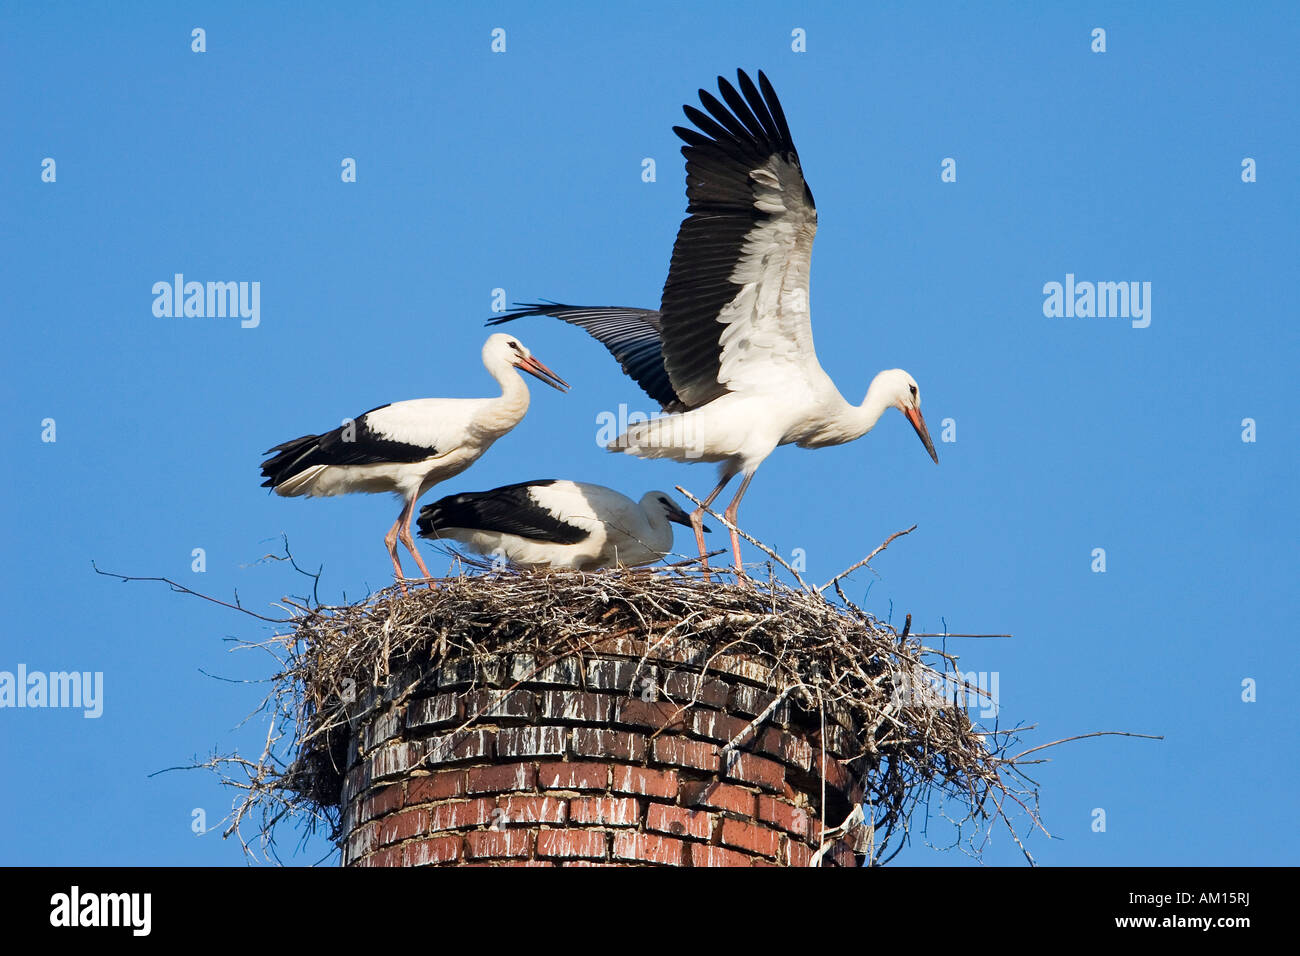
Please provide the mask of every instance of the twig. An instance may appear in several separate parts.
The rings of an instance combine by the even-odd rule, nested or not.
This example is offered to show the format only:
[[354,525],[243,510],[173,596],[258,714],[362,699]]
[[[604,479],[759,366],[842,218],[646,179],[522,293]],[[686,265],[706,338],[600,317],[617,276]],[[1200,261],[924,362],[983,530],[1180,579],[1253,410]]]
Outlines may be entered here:
[[876,555],[885,550],[894,539],[910,533],[916,529],[917,525],[913,524],[910,528],[894,533],[866,557],[857,562],[816,590],[821,593],[841,579],[846,577],[853,572],[869,563]]
[[1032,753],[1067,742],[1095,737],[1112,735],[1157,740],[1164,740],[1164,735],[1152,735],[1118,731],[1104,731],[1072,736],[1033,747],[1009,759],[1008,762],[1013,764]]

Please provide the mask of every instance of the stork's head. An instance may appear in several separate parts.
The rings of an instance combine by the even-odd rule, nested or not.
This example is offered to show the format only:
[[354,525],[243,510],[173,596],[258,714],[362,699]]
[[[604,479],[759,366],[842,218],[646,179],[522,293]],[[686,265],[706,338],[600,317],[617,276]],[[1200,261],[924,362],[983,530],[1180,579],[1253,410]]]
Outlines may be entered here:
[[921,411],[921,399],[917,383],[911,375],[902,369],[893,369],[880,372],[873,381],[868,392],[869,396],[875,393],[879,399],[881,408],[895,407],[899,409],[911,423],[932,459],[937,464],[938,458]]
[[[644,511],[650,516],[663,515],[668,521],[690,527],[690,515],[678,505],[668,493],[661,491],[650,491],[643,496],[640,503]],[[711,530],[705,526],[704,531]]]
[[482,355],[484,365],[490,369],[496,367],[512,366],[528,373],[560,391],[565,391],[570,385],[533,356],[529,349],[514,336],[506,333],[496,333],[488,337],[483,348]]

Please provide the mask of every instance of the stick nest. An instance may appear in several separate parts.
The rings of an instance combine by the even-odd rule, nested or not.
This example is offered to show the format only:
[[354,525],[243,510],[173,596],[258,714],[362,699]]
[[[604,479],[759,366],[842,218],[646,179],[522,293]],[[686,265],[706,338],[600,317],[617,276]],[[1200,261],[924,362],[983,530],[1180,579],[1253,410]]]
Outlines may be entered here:
[[[660,648],[682,640],[701,644],[712,654],[753,661],[770,672],[769,691],[790,701],[811,725],[837,723],[849,730],[848,764],[858,781],[853,797],[861,803],[840,829],[871,862],[886,862],[907,842],[918,806],[929,823],[932,809],[956,829],[948,845],[979,856],[995,822],[1002,821],[1028,858],[1012,816],[1038,827],[1037,788],[1006,755],[1015,732],[982,729],[970,721],[955,657],[883,622],[846,600],[836,581],[837,602],[799,580],[799,588],[776,580],[709,581],[682,568],[653,571],[549,572],[497,571],[441,579],[436,589],[417,587],[404,594],[392,586],[356,604],[336,606],[290,601],[289,629],[258,646],[274,651],[282,666],[262,707],[272,716],[261,758],[215,757],[209,764],[240,792],[225,832],[237,834],[249,854],[255,853],[240,826],[255,820],[262,856],[274,854],[274,828],[288,818],[308,819],[308,833],[325,824],[336,844],[341,838],[340,796],[352,729],[349,719],[368,695],[400,700],[419,688],[394,686],[396,675],[464,656],[481,659],[517,652],[532,653],[543,663],[586,653],[611,638],[625,637]],[[957,688],[942,696],[934,687]],[[726,745],[746,749],[745,739]]]

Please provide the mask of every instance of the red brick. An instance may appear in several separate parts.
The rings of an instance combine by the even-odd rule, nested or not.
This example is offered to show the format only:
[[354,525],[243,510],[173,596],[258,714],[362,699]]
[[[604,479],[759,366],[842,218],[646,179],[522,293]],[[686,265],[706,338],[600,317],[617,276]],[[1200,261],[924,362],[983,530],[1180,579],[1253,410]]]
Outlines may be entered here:
[[537,709],[533,694],[524,690],[516,690],[507,692],[491,689],[485,689],[466,694],[463,699],[466,719],[474,718],[480,720],[499,717],[532,720],[536,718]]
[[587,685],[596,690],[611,690],[625,692],[631,689],[639,693],[644,686],[654,686],[657,682],[657,669],[652,666],[641,666],[638,662],[600,659],[586,661],[586,677]]
[[541,696],[541,715],[543,719],[556,721],[605,724],[610,721],[614,713],[614,697],[610,695],[595,694],[577,691],[546,691]]
[[430,738],[426,741],[427,753],[421,762],[424,766],[435,766],[439,764],[474,759],[491,756],[493,736],[490,732],[483,730],[475,730],[449,734]]
[[487,767],[473,768],[467,772],[467,792],[472,793],[493,792],[535,789],[538,777],[536,768],[529,764],[517,763]]
[[543,828],[537,834],[537,855],[543,857],[606,859],[606,849],[606,839],[607,831],[600,829],[551,829]]
[[489,830],[473,831],[466,836],[467,855],[472,858],[497,857],[526,857],[531,856],[535,833],[530,830],[515,829]]
[[566,799],[548,796],[526,796],[514,795],[499,801],[499,806],[504,812],[508,825],[545,823],[562,824],[566,819]]
[[749,867],[753,859],[748,855],[720,847],[697,843],[690,846],[691,865],[697,867]]
[[787,839],[787,860],[790,867],[808,867],[814,851],[805,845],[792,839]]
[[785,774],[784,767],[775,761],[748,753],[731,751],[724,760],[724,775],[732,779],[739,779],[773,792],[782,792],[785,784]]
[[621,760],[639,761],[645,756],[646,738],[640,734],[607,729],[579,727],[572,730],[571,750],[575,755],[585,757],[605,757]]
[[665,701],[643,701],[637,698],[619,700],[617,719],[619,723],[648,728],[656,731],[663,730],[681,731],[686,729],[691,713],[684,705]]
[[399,809],[402,804],[402,788],[400,783],[394,783],[370,795],[363,801],[359,821],[364,822]]
[[429,775],[413,777],[408,781],[405,805],[410,806],[462,796],[466,793],[466,773],[462,770],[454,771],[437,771]]
[[403,866],[403,847],[395,846],[371,854],[358,864],[367,867],[388,867],[397,868]]
[[763,751],[804,772],[810,771],[812,765],[812,747],[807,741],[775,728],[767,728],[760,737],[760,747]]
[[639,801],[632,798],[598,797],[573,798],[569,804],[569,819],[574,824],[600,824],[612,826],[634,826],[639,823],[640,815]]
[[690,740],[685,738],[661,736],[654,740],[653,755],[656,762],[666,763],[713,772],[718,771],[719,761],[717,746],[707,742]]
[[413,702],[408,709],[406,723],[408,728],[436,727],[460,722],[464,718],[456,695],[448,693],[438,695]]
[[498,755],[502,758],[536,756],[561,756],[565,751],[569,733],[567,728],[555,726],[527,726],[501,729],[497,733],[496,746]]
[[722,843],[753,853],[771,857],[777,856],[780,845],[780,838],[777,832],[767,828],[738,820],[724,819],[722,826],[720,837]]
[[450,837],[436,837],[407,844],[406,865],[411,866],[431,865],[459,860],[463,855],[462,839],[458,836]]
[[371,852],[377,844],[378,824],[373,822],[364,825],[350,833],[345,848],[348,861],[355,861]]
[[537,772],[537,781],[541,788],[557,790],[606,790],[608,783],[610,766],[604,763],[544,762],[539,765]]
[[481,826],[492,820],[492,811],[497,809],[495,798],[480,798],[475,800],[459,801],[434,806],[429,809],[429,832],[459,829]]
[[717,708],[725,706],[729,697],[730,689],[727,684],[722,681],[683,671],[674,671],[664,679],[664,691],[666,696],[679,704],[693,702],[698,705]]
[[690,716],[691,729],[694,734],[724,743],[728,743],[748,728],[749,722],[717,711],[698,709],[692,709]]
[[632,831],[622,831],[615,835],[613,855],[617,859],[628,859],[675,866],[684,865],[684,852],[686,844],[677,839]]
[[716,815],[701,811],[694,811],[672,805],[652,803],[648,808],[646,820],[646,829],[669,833],[678,836],[687,836],[697,839],[706,840],[711,839]]
[[378,844],[385,845],[427,833],[429,828],[429,815],[424,809],[408,810],[383,818],[379,823]]
[[758,819],[776,826],[803,839],[807,839],[811,832],[811,813],[809,809],[796,807],[782,800],[766,795],[758,795]]
[[755,794],[736,786],[723,783],[689,782],[681,784],[681,803],[686,806],[696,806],[717,809],[752,817],[755,811]]
[[615,766],[611,789],[617,792],[627,792],[656,797],[665,798],[676,797],[678,790],[678,777],[675,771],[662,771],[630,766]]

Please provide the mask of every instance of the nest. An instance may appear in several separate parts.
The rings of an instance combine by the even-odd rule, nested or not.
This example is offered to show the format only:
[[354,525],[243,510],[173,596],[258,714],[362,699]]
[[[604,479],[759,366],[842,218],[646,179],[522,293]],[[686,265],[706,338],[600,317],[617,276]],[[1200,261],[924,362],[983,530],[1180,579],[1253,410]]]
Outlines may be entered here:
[[[885,863],[909,840],[918,807],[928,826],[934,811],[955,829],[942,848],[959,847],[978,857],[995,823],[1003,822],[1027,858],[1018,830],[1038,823],[1037,788],[1006,754],[1015,732],[983,729],[967,717],[967,692],[954,655],[925,645],[923,636],[894,628],[848,601],[836,579],[821,589],[777,580],[769,568],[767,581],[707,579],[684,567],[643,571],[466,573],[402,593],[391,587],[359,603],[337,606],[290,601],[289,629],[264,644],[283,662],[264,705],[272,717],[265,751],[257,761],[228,756],[212,762],[239,791],[227,835],[255,820],[264,855],[278,823],[305,815],[312,829],[326,824],[334,841],[342,839],[340,795],[358,701],[368,694],[398,699],[416,688],[393,686],[402,672],[426,673],[441,660],[529,652],[545,662],[591,652],[612,637],[626,636],[652,645],[675,641],[697,642],[713,653],[754,661],[770,673],[769,691],[824,727],[828,714],[849,731],[850,751],[844,755],[857,780],[855,812],[837,829],[874,863]],[[838,600],[825,596],[832,583]]]

